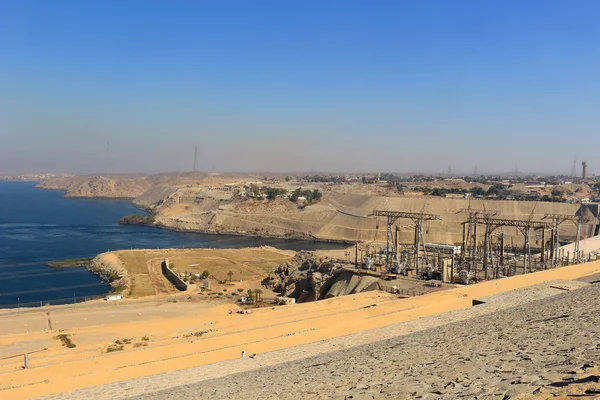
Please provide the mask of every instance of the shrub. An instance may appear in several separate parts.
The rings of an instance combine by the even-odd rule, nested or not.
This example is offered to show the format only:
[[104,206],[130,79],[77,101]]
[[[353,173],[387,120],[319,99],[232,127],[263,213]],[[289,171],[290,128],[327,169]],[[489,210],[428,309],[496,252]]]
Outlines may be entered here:
[[118,294],[122,292],[126,289],[126,286],[115,286],[111,291],[111,293]]
[[107,347],[107,353],[118,351],[120,351],[124,350],[124,346],[123,345],[113,344]]
[[131,214],[121,218],[117,223],[124,225],[153,225],[155,221],[154,220],[154,216],[151,215],[145,216],[137,214]]
[[77,346],[71,341],[70,336],[71,335],[65,334],[59,334],[59,335],[55,337],[55,339],[60,340],[63,344],[63,346],[65,346],[68,348],[74,348]]
[[110,281],[108,282],[112,282],[118,279],[120,279],[120,276],[118,272],[114,271],[112,271],[109,276],[108,280]]
[[148,336],[144,336],[140,339],[143,341],[148,341],[150,340]]
[[239,288],[236,290],[240,293],[242,293],[244,290],[245,289]]

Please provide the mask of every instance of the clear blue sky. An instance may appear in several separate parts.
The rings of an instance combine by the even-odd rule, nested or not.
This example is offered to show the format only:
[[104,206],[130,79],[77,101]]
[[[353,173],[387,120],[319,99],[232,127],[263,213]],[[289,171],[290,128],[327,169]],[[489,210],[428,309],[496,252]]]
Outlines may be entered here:
[[0,0],[0,173],[37,171],[102,172],[106,169],[106,141],[110,142],[113,172],[150,172],[192,169],[194,143],[198,141],[200,169],[228,171],[341,171],[442,172],[450,165],[453,172],[471,171],[476,164],[479,172],[513,171],[570,172],[574,154],[589,161],[591,172],[600,171],[597,160],[600,128],[600,1],[415,1],[132,1]]

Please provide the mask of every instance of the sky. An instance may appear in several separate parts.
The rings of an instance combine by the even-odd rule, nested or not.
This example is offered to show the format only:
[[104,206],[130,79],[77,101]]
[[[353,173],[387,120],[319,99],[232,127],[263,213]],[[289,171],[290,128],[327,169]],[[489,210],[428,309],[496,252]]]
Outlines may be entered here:
[[0,173],[59,172],[79,173],[184,171],[193,169],[194,145],[198,145],[198,170],[236,172],[420,172],[485,173],[511,172],[570,173],[574,161],[588,160],[590,173],[600,172],[600,161],[596,161],[600,127],[600,1],[380,0],[175,1],[0,0]]

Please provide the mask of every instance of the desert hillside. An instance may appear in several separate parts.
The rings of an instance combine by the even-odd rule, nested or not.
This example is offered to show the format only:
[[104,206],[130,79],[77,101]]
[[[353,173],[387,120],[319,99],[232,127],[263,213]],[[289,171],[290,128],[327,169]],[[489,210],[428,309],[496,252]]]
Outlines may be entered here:
[[141,195],[148,190],[151,184],[142,176],[131,177],[121,176],[110,177],[100,176],[60,176],[47,179],[38,184],[39,188],[65,191],[65,197],[82,198],[124,198],[133,199]]
[[[66,197],[130,198],[136,204],[152,211],[157,225],[182,231],[315,239],[352,242],[384,242],[386,237],[386,220],[371,216],[373,210],[424,212],[440,215],[441,220],[425,222],[425,241],[439,243],[459,243],[462,239],[462,224],[467,216],[459,211],[466,208],[496,210],[498,218],[543,220],[545,214],[574,214],[589,206],[561,202],[542,202],[507,200],[470,200],[399,193],[393,185],[333,184],[325,182],[305,182],[293,177],[260,177],[248,174],[189,173],[109,176],[55,176],[39,183],[40,188],[66,190]],[[288,194],[299,188],[320,191],[323,196],[318,200],[305,205],[289,200]],[[412,243],[414,232],[413,220],[398,220],[399,242],[403,244]],[[279,195],[271,198],[246,193],[250,186],[287,191],[288,196]],[[507,245],[521,246],[524,237],[517,229],[504,227],[503,231],[508,240]],[[561,226],[561,238],[569,240],[575,238],[575,224],[566,223]],[[596,221],[582,226],[582,238],[593,236]],[[533,246],[540,246],[540,238],[536,237]],[[443,184],[459,185],[454,180]],[[428,185],[441,185],[437,182]]]
[[[499,218],[542,220],[546,213],[574,214],[580,210],[581,204],[495,200],[479,201],[433,197],[381,196],[365,194],[344,194],[325,188],[321,201],[303,208],[298,207],[287,199],[260,200],[213,192],[194,187],[178,189],[154,206],[157,223],[177,230],[254,235],[312,238],[326,240],[373,242],[386,241],[386,219],[371,216],[374,209],[433,213],[440,215],[441,220],[425,222],[426,241],[438,243],[460,243],[462,236],[462,224],[467,215],[458,211],[465,208],[496,210]],[[400,220],[396,223],[400,229],[399,243],[412,243],[415,228],[410,220]],[[504,228],[505,235],[516,245],[522,244],[522,234],[515,228]],[[575,224],[564,224],[561,228],[562,238],[575,237]],[[593,223],[582,226],[582,238],[593,235]]]

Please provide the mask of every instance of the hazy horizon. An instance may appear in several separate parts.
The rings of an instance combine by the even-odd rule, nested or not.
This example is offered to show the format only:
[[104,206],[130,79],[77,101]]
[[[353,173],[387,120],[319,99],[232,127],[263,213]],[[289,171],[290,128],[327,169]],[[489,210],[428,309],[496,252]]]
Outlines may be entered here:
[[595,107],[600,101],[600,26],[597,22],[600,3],[593,1],[417,1],[241,2],[90,1],[6,2],[0,5],[0,174],[57,172],[90,174],[192,171],[195,142],[198,146],[198,171],[269,173],[299,171],[315,171],[341,173],[356,171],[443,174],[450,165],[453,174],[470,174],[476,166],[479,174],[509,173],[517,168],[521,173],[569,174],[577,155],[576,176],[581,175],[581,161],[588,160],[590,175],[600,171],[594,160],[600,116]]

